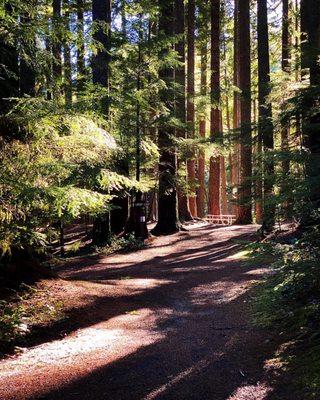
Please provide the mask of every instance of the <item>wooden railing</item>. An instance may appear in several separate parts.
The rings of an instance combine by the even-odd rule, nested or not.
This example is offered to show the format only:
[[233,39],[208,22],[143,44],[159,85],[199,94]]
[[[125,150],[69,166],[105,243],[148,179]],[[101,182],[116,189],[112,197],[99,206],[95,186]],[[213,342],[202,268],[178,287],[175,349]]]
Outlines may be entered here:
[[236,220],[236,216],[234,215],[212,215],[208,214],[204,219],[209,223],[221,225],[232,225]]

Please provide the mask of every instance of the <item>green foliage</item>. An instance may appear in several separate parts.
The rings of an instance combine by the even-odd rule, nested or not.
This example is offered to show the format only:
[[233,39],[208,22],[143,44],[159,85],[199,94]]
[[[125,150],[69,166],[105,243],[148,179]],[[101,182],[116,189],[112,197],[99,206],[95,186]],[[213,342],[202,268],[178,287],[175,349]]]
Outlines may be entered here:
[[[1,224],[0,231],[0,245],[2,253],[9,253],[13,247],[24,248],[30,246],[38,250],[44,249],[46,241],[46,229],[59,221],[69,222],[83,215],[97,215],[109,209],[109,204],[112,197],[109,193],[102,192],[101,177],[105,168],[110,166],[112,157],[118,148],[114,138],[96,124],[90,116],[76,112],[62,113],[61,109],[51,110],[46,110],[47,101],[27,100],[20,102],[15,110],[11,114],[11,118],[17,120],[20,126],[27,126],[24,140],[1,141],[1,149],[0,162],[3,169],[0,179],[0,190],[1,194],[0,211]],[[34,114],[38,114],[37,118],[31,118],[32,110]],[[127,187],[130,187],[130,179],[126,178]],[[114,173],[114,180],[118,176]]]
[[139,250],[145,247],[145,243],[142,240],[135,238],[134,234],[130,234],[123,237],[115,237],[113,236],[110,240],[110,245],[101,248],[97,247],[95,248],[95,252],[97,253],[106,255],[121,251],[128,252]]
[[38,290],[37,288],[22,284],[14,294],[10,298],[5,301],[0,301],[0,350],[6,350],[7,346],[14,343],[18,340],[20,340],[29,334],[35,326],[43,325],[47,325],[52,322],[63,318],[62,308],[62,304],[58,301],[50,297],[47,290]]

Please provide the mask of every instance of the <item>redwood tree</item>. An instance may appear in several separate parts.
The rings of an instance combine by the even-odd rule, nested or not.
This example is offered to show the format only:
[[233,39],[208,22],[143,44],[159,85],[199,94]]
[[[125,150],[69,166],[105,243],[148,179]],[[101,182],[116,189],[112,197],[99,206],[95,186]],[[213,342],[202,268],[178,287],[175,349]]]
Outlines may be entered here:
[[[172,136],[175,130],[170,126],[170,122],[165,115],[160,124],[158,132],[158,144],[160,153],[159,168],[159,186],[158,209],[158,222],[152,232],[157,235],[173,233],[179,231],[178,214],[177,194],[176,185],[177,158],[172,140]],[[174,2],[171,0],[159,0],[159,37],[164,38],[172,36],[174,32],[173,28],[174,24]],[[173,112],[173,94],[166,88],[160,89],[160,98],[172,115]],[[166,82],[168,88],[173,81],[174,77],[174,71],[172,67],[168,66],[163,66],[159,72],[160,79]],[[159,55],[160,60],[164,58],[170,50],[170,44],[168,44],[162,50]]]
[[233,45],[234,49],[233,70],[233,84],[236,89],[233,93],[233,152],[230,158],[231,177],[232,197],[233,204],[232,205],[232,213],[236,216],[238,216],[238,196],[239,174],[240,165],[239,150],[239,139],[240,117],[240,98],[238,90],[239,86],[239,0],[234,0],[234,16]]
[[[111,56],[110,57],[111,43],[111,0],[102,1],[100,0],[92,0],[92,18],[95,25],[94,28],[94,39],[99,46],[96,53],[93,57],[92,62],[92,67],[93,83],[100,85],[108,91],[109,89],[109,67]],[[106,116],[108,116],[109,110],[109,101],[108,96],[105,96],[101,105],[102,110]]]
[[59,94],[59,86],[61,85],[62,77],[62,58],[61,60],[62,55],[61,26],[60,27],[61,21],[61,0],[52,0],[53,14],[52,22],[53,32],[52,44],[53,66],[53,94],[56,98]]
[[[289,29],[290,25],[289,12],[289,0],[282,0],[283,7],[282,16],[282,60],[281,58],[282,71],[287,74],[291,73],[290,72],[290,34]],[[282,176],[281,189],[284,194],[287,186],[286,184],[290,170],[290,163],[288,155],[289,145],[290,123],[285,120],[281,120],[281,149],[283,153],[284,157],[282,164]],[[288,200],[284,204],[284,213],[286,218],[290,217],[290,208]]]
[[[111,41],[111,0],[104,2],[97,0],[92,0],[92,16],[94,25],[94,30],[93,39],[97,42],[98,48],[96,53],[92,59],[92,71],[93,83],[97,84],[106,89],[107,93],[109,89],[109,70]],[[105,213],[107,214],[95,220],[93,230],[93,240],[96,242],[105,242],[110,235],[110,213]],[[107,94],[101,101],[100,108],[107,119],[109,115],[109,99]]]
[[[307,164],[307,176],[309,187],[311,205],[311,209],[318,209],[320,204],[320,185],[319,181],[320,171],[320,138],[319,134],[320,116],[320,112],[314,111],[318,109],[319,99],[318,90],[320,83],[320,67],[319,63],[320,51],[319,41],[320,33],[320,4],[318,0],[301,0],[301,28],[303,36],[302,53],[302,67],[309,69],[310,79],[310,90],[316,91],[313,95],[308,97],[306,104],[307,109],[303,110],[304,114],[303,129],[303,135],[304,143],[310,154]],[[310,222],[314,222],[314,218],[311,211],[309,217]],[[312,113],[308,112],[313,109]],[[319,221],[318,215],[316,219]]]
[[[188,32],[187,37],[187,117],[189,138],[194,138],[195,120],[195,107],[194,103],[195,87],[195,0],[188,0],[187,13],[187,22],[188,20],[187,29]],[[197,217],[197,206],[195,194],[196,168],[195,155],[194,153],[192,158],[187,160],[188,183],[193,195],[189,197],[189,206],[190,212],[193,217]]]
[[[175,112],[177,119],[181,122],[181,127],[178,128],[176,133],[178,137],[186,138],[186,131],[185,127],[186,121],[186,82],[185,63],[186,59],[185,54],[185,9],[184,0],[175,0],[175,32],[179,39],[177,41],[175,45],[175,49],[178,55],[180,64],[175,70],[175,81],[177,85],[177,90],[175,102]],[[178,192],[179,205],[179,217],[181,221],[188,221],[192,220],[192,216],[190,212],[189,204],[187,195],[182,190]],[[184,163],[182,159],[180,163]]]
[[76,6],[77,8],[77,91],[80,92],[82,91],[84,86],[85,70],[85,56],[84,33],[84,10],[85,0],[77,0]]
[[[221,98],[220,89],[220,12],[220,0],[211,0],[211,103],[210,126],[211,141],[218,142],[221,125],[220,96]],[[210,159],[209,186],[209,201],[208,208],[209,214],[220,215],[220,157],[212,156]]]
[[[64,88],[65,102],[67,107],[71,106],[72,102],[72,64],[70,47],[67,34],[63,41],[64,65]],[[68,33],[70,29],[70,7],[69,0],[64,0],[64,11],[65,29]]]
[[250,0],[240,0],[239,5],[239,87],[241,91],[240,106],[240,118],[241,122],[240,131],[240,171],[239,204],[239,210],[237,222],[241,224],[247,224],[252,222],[252,208],[251,199],[252,191],[251,187],[252,169],[252,148],[251,125],[251,52],[250,29]]
[[[209,0],[201,1],[199,3],[199,31],[200,53],[201,62],[200,69],[201,76],[200,89],[200,94],[205,98],[207,94],[207,86],[208,48],[207,42],[208,40],[208,26],[207,21]],[[199,150],[197,177],[198,182],[197,199],[197,209],[198,217],[202,218],[205,217],[206,211],[206,193],[205,170],[205,151]],[[199,133],[200,137],[205,138],[206,134],[206,104],[204,104],[204,108],[200,110],[199,121]]]
[[274,147],[272,115],[272,107],[268,99],[271,90],[270,85],[270,71],[269,48],[268,18],[267,5],[267,0],[257,0],[258,34],[258,91],[259,109],[258,134],[262,139],[264,153],[265,155],[264,160],[263,195],[264,193],[263,210],[263,223],[266,230],[271,230],[274,224],[274,215],[275,211],[272,198],[273,194],[274,164],[272,157],[270,154]]

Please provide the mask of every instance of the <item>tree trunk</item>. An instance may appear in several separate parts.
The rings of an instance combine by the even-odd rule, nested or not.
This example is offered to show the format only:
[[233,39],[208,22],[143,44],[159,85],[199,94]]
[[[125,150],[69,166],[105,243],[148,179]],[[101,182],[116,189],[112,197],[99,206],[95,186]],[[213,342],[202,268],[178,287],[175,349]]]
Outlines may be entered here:
[[[99,48],[92,59],[92,71],[93,83],[101,86],[108,91],[109,89],[109,68],[110,60],[111,38],[111,0],[107,0],[106,2],[102,2],[99,0],[92,0],[92,17],[94,25],[94,30],[93,39],[103,48]],[[111,227],[110,222],[113,219],[108,212],[107,214],[96,219],[94,223],[93,236],[93,242],[102,242],[109,240]],[[108,94],[101,100],[100,109],[107,119],[109,115],[109,97]]]
[[226,187],[227,189],[226,172],[225,158],[222,155],[220,158],[220,175],[221,179],[220,180],[221,185],[220,189],[221,193],[221,214],[226,215],[228,214],[228,207],[227,194]]
[[252,176],[252,148],[251,125],[251,57],[250,28],[250,0],[241,0],[239,3],[239,87],[241,91],[240,108],[240,117],[241,121],[240,134],[240,176],[239,199],[239,211],[237,223],[242,224],[247,224],[252,222],[252,184],[251,180]]
[[[181,65],[175,69],[175,82],[178,84],[175,102],[175,113],[177,118],[182,124],[186,124],[186,85],[185,62],[185,11],[184,0],[175,0],[175,33],[180,36],[180,40],[175,45],[175,49],[178,54]],[[190,212],[188,199],[183,190],[178,190],[179,217],[181,221],[188,221],[192,220],[192,216]],[[185,128],[180,128],[176,130],[177,137],[186,138],[186,132]],[[178,160],[179,164],[184,164],[183,160]]]
[[[171,136],[173,135],[174,129],[169,124],[167,119],[166,124],[162,124],[159,128],[158,139],[158,144],[160,153],[159,168],[159,187],[158,210],[158,221],[152,233],[157,235],[173,233],[179,231],[178,214],[177,195],[175,179],[177,168],[177,158]],[[173,35],[174,13],[173,1],[169,0],[159,0],[159,9],[160,13],[159,20],[159,34],[169,36]],[[172,108],[173,100],[171,91],[162,88],[160,91],[160,99],[172,113]],[[173,82],[174,76],[172,68],[168,67],[160,70],[159,73],[160,78],[169,85]],[[159,54],[160,60],[168,54],[168,48],[164,48]]]
[[[283,72],[289,74],[291,65],[290,62],[290,40],[289,29],[290,25],[289,14],[289,0],[283,0],[282,27],[282,68]],[[284,195],[288,197],[288,189],[286,184],[290,171],[290,164],[288,151],[289,151],[290,122],[286,120],[281,122],[281,150],[283,154],[284,158],[282,162],[282,172],[281,191]],[[290,201],[286,200],[283,205],[284,215],[285,219],[289,219],[291,214],[290,209]]]
[[[187,55],[188,59],[187,66],[187,113],[188,133],[188,137],[194,138],[195,120],[195,107],[194,103],[195,87],[195,0],[188,0],[187,19],[188,23],[187,48]],[[197,213],[196,192],[195,188],[196,178],[196,169],[195,154],[193,154],[193,158],[187,160],[187,170],[189,190],[191,190],[192,194],[188,199],[189,203],[190,212],[193,217],[197,217]]]
[[62,51],[61,28],[61,0],[52,0],[53,14],[52,22],[53,30],[52,46],[53,66],[53,94],[54,98],[59,97],[60,93],[60,89],[62,81]]
[[[20,85],[20,96],[28,95],[29,96],[34,96],[35,94],[36,75],[34,67],[30,60],[26,60],[21,54],[20,57],[19,75]],[[29,42],[31,43],[26,43],[25,39],[22,36],[20,45],[24,50],[32,61],[33,57],[32,51],[35,49],[35,37]],[[20,20],[23,25],[28,26],[31,22],[30,15],[27,14],[21,15]]]
[[[204,150],[200,150],[198,160],[198,174],[197,178],[199,187],[197,193],[197,207],[198,217],[204,218],[206,214],[206,194],[205,171],[205,154]],[[201,40],[202,40],[201,45],[201,81],[200,86],[201,96],[205,97],[207,94],[207,66],[208,62],[207,57],[207,30],[206,25],[203,29]],[[204,106],[204,110],[201,110],[201,113],[199,117],[199,133],[200,137],[205,138],[206,134],[206,106]],[[204,16],[206,15],[204,10],[203,12]]]
[[[108,91],[109,89],[109,66],[111,58],[110,54],[111,46],[111,0],[107,0],[103,2],[100,0],[92,0],[92,16],[94,25],[94,33],[93,37],[97,44],[101,46],[93,57],[92,62],[93,83],[100,85]],[[101,110],[108,118],[109,110],[109,97],[107,94],[101,102]]]
[[84,32],[84,0],[77,0],[77,58],[77,92],[80,93],[84,90],[85,77],[85,55]]
[[[72,65],[70,48],[68,38],[64,38],[63,44],[64,50],[64,88],[65,102],[67,107],[70,107],[72,104]],[[70,15],[69,6],[70,8],[69,0],[64,0],[65,16],[64,14],[65,22],[65,27],[67,33],[70,29]]]
[[[146,210],[146,205],[145,196],[142,192],[138,192],[135,199],[133,212],[134,216],[134,233],[136,238],[144,240],[149,236],[147,225]],[[137,98],[136,107],[136,180],[139,182],[141,179],[141,108],[139,100]],[[142,85],[140,71],[142,70],[143,60],[141,48],[143,37],[142,15],[140,13],[139,18],[139,32],[138,55],[138,63],[137,86],[137,93],[142,89]]]
[[[1,53],[0,69],[0,136],[10,136],[16,131],[12,125],[12,121],[9,120],[6,115],[10,110],[13,104],[10,98],[19,96],[19,70],[17,46],[7,42],[1,35],[0,40],[0,55]],[[11,8],[7,3],[5,7],[6,14],[10,15],[12,12]]]
[[[233,95],[233,152],[231,156],[231,161],[230,166],[231,172],[232,204],[232,214],[237,217],[239,212],[238,205],[238,190],[239,182],[240,162],[239,153],[240,149],[239,142],[240,114],[240,98],[238,90],[234,90]],[[234,0],[234,49],[233,72],[234,70],[233,81],[234,87],[238,89],[239,87],[239,0]]]
[[273,229],[274,223],[275,213],[273,185],[274,179],[274,165],[273,156],[269,154],[274,148],[272,113],[272,109],[271,104],[268,100],[271,91],[270,84],[270,71],[269,48],[268,19],[267,4],[267,0],[257,0],[258,36],[258,91],[259,107],[258,134],[262,139],[264,155],[263,194],[263,224],[265,229],[269,231]]
[[[210,126],[211,141],[219,142],[220,136],[221,119],[220,100],[221,95],[220,92],[220,0],[211,0],[211,103]],[[221,211],[220,206],[220,156],[211,156],[210,160],[209,183],[209,199],[208,210],[209,214],[220,215]]]
[[[316,0],[301,0],[301,26],[303,42],[302,45],[302,68],[309,68],[310,78],[310,87],[319,87],[320,83],[320,68],[318,60],[320,55],[320,3]],[[308,218],[310,223],[319,222],[319,216],[314,217],[311,215],[313,210],[317,210],[320,205],[320,139],[319,133],[320,117],[320,113],[316,112],[311,115],[304,116],[303,126],[302,128],[304,145],[308,149],[310,153],[306,169],[310,195],[310,209]],[[317,96],[311,99],[307,109],[318,108],[319,98]]]

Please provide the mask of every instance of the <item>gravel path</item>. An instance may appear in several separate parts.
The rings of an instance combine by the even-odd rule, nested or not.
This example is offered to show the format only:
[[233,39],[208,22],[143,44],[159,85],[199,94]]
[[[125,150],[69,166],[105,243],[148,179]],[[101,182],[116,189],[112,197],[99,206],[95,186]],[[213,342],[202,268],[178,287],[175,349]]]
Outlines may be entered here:
[[187,232],[182,232],[168,237],[156,238],[148,248],[131,254],[119,254],[102,258],[90,258],[63,268],[60,272],[62,278],[67,280],[65,295],[73,305],[66,323],[52,328],[39,343],[18,356],[0,362],[0,400],[40,399],[53,400],[85,399],[96,400],[207,400],[268,400],[272,394],[272,387],[268,382],[268,362],[276,348],[276,343],[270,335],[250,325],[250,297],[253,284],[262,277],[265,269],[246,265],[236,255],[241,248],[241,240],[245,240],[255,233],[255,226],[214,227],[209,225],[195,225]]

